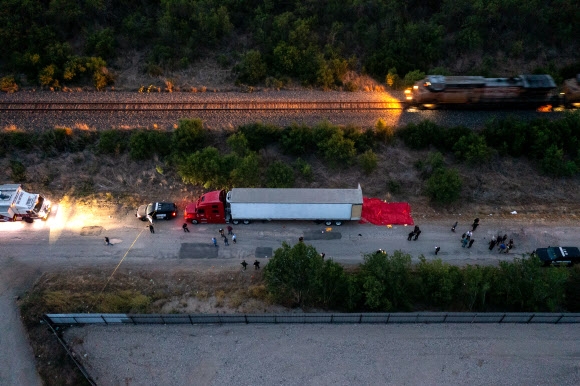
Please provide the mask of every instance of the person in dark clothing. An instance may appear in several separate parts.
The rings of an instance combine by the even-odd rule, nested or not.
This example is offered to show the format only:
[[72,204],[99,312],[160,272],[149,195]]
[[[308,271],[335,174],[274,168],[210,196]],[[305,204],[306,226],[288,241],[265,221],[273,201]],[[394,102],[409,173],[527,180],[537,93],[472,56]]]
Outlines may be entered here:
[[233,229],[232,227],[228,225],[227,227],[228,233],[228,235],[232,235],[233,233]]
[[489,245],[489,250],[493,250],[493,248],[494,248],[496,244],[496,240],[495,237],[491,239]]
[[476,229],[479,225],[479,218],[475,218],[477,219],[474,219],[474,221],[472,225],[472,231],[475,231]]
[[325,253],[322,253],[320,254],[322,259],[323,261],[325,257]]
[[466,248],[471,248],[471,247],[473,244],[475,240],[473,239],[471,239],[468,244],[468,247]]
[[224,234],[224,230],[221,228],[219,229],[219,233],[222,237],[226,236]]
[[416,233],[420,231],[420,229],[416,224],[413,231],[415,233]]
[[507,234],[504,234],[501,241],[503,242],[501,243],[505,243],[507,239]]
[[509,242],[508,243],[508,248],[511,249],[514,247],[514,243],[513,238],[510,238]]
[[435,255],[437,255],[440,250],[440,248],[441,247],[437,246],[435,248]]
[[410,240],[408,241],[412,240],[412,239],[415,234],[415,232],[413,231],[409,233],[408,236],[407,240]]
[[227,238],[224,234],[223,240],[224,238],[224,244],[225,246],[229,246],[229,243]]
[[458,224],[457,220],[453,225],[451,229],[452,232],[455,232],[456,228],[456,227]]
[[148,225],[148,226],[150,230],[150,233],[153,233],[151,234],[155,233],[154,228],[152,224]]
[[260,262],[257,260],[255,260],[255,262],[253,264],[255,268],[255,270],[259,270],[260,268]]
[[304,241],[304,237],[299,237],[299,242],[303,242]]
[[421,233],[423,231],[419,230],[415,233],[415,236],[413,240],[416,241]]
[[248,264],[249,263],[244,262],[246,261],[244,259],[241,264],[243,266],[243,270],[246,270],[246,268]]
[[189,231],[187,223],[184,223],[182,226],[184,232],[190,233],[189,232],[191,231]]
[[110,241],[108,237],[104,237],[105,245],[112,245],[110,242]]

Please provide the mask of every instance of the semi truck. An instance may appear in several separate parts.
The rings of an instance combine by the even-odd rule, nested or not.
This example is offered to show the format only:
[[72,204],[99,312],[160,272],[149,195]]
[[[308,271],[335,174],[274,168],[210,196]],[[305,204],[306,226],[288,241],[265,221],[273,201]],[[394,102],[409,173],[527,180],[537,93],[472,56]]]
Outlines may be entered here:
[[234,188],[228,192],[224,190],[208,192],[186,206],[183,219],[194,224],[203,223],[219,223],[248,224],[252,221],[259,220],[314,220],[322,221],[328,226],[334,224],[340,226],[345,221],[360,220],[362,211],[363,201],[362,190],[359,183],[358,189],[316,189],[294,188]]
[[21,220],[31,222],[35,219],[39,219],[46,220],[50,214],[51,208],[51,202],[39,194],[25,192],[20,184],[4,184],[0,186],[0,222],[7,222]]

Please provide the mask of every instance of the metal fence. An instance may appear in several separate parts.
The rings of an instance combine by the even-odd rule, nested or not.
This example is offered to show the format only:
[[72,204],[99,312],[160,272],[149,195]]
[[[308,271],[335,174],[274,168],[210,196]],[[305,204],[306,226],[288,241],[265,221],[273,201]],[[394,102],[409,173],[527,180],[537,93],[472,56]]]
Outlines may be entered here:
[[522,324],[533,323],[548,323],[553,324],[580,323],[580,313],[468,313],[434,312],[421,312],[419,313],[308,313],[286,314],[48,314],[44,316],[54,325],[75,325],[94,324],[107,325],[132,324],[136,325],[143,324],[256,324],[260,323],[275,324],[312,324],[316,323],[335,324],[385,324],[418,323],[518,323]]

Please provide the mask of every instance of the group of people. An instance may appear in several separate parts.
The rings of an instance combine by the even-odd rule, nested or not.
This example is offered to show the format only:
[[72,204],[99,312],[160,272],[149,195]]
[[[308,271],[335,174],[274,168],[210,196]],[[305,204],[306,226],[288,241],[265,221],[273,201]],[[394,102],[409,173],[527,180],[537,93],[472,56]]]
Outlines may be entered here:
[[[259,270],[260,268],[260,262],[256,259],[253,264],[255,268],[255,270]],[[248,263],[244,260],[240,263],[242,266],[244,271],[245,270],[248,265]]]
[[507,239],[507,234],[502,235],[504,236],[498,235],[497,237],[493,236],[489,244],[489,251],[493,250],[496,245],[498,246],[498,252],[503,253],[509,253],[509,252],[513,247],[514,249],[514,243],[513,238],[510,238],[508,242]]
[[[233,243],[236,244],[237,242],[237,236],[233,233],[233,229],[232,227],[228,225],[227,227],[228,233],[228,235],[231,235]],[[227,237],[224,232],[224,229],[220,228],[219,231],[220,235],[223,239],[224,243],[225,246],[229,246],[229,241]],[[213,236],[212,241],[212,242],[215,247],[219,246],[217,244],[217,239]]]
[[407,240],[411,241],[412,240],[416,241],[421,233],[419,226],[415,225],[414,230],[408,234],[408,236]]
[[[475,218],[472,224],[471,229],[462,234],[461,240],[462,246],[464,249],[466,247],[470,249],[475,241],[473,237],[473,232],[478,228],[480,219],[479,218]],[[456,221],[451,230],[454,232],[458,222],[457,223]]]

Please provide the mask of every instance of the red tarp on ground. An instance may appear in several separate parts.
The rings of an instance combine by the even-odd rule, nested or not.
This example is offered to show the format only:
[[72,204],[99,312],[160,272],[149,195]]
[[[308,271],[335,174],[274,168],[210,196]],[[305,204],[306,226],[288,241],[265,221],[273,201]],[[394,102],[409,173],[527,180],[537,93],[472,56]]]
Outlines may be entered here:
[[388,203],[376,198],[371,198],[363,197],[363,205],[360,223],[371,223],[377,225],[414,225],[414,222],[411,216],[411,206],[407,203]]

